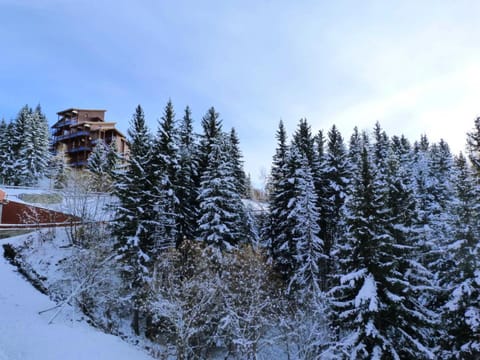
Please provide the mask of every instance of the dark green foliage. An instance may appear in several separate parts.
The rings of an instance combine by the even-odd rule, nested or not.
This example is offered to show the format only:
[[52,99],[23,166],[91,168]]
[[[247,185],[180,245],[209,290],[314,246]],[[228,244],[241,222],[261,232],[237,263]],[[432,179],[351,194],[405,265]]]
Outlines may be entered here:
[[[349,358],[434,358],[426,343],[431,322],[429,313],[418,301],[419,290],[427,288],[424,279],[416,275],[417,265],[411,257],[413,247],[403,235],[407,235],[409,218],[403,219],[396,218],[395,210],[387,208],[389,203],[409,198],[396,181],[392,181],[392,187],[383,188],[384,182],[379,180],[366,148],[363,148],[360,172],[357,174],[349,207],[347,242],[340,247],[341,275],[337,286],[332,289],[334,316],[333,322],[337,325],[339,338],[338,346],[340,353],[348,354]],[[415,282],[405,281],[410,275]],[[393,165],[391,177],[397,173]],[[393,229],[403,231],[396,234]]]
[[243,238],[242,229],[243,226],[242,217],[244,211],[239,192],[238,194],[234,174],[234,169],[233,165],[229,160],[229,155],[231,148],[229,140],[225,134],[218,134],[214,141],[210,146],[210,152],[208,158],[208,165],[202,174],[198,200],[199,202],[198,239],[212,246],[213,248],[223,250],[231,250],[239,245]]
[[467,145],[469,153],[469,158],[476,172],[477,179],[480,179],[480,117],[477,117],[474,122],[474,127],[472,131],[467,134]]
[[154,184],[151,173],[147,172],[151,165],[151,136],[145,122],[143,110],[139,104],[135,111],[128,132],[131,150],[128,165],[124,170],[119,172],[115,186],[115,194],[119,200],[119,204],[116,210],[116,220],[113,226],[113,233],[117,239],[116,249],[123,264],[122,274],[126,284],[130,289],[135,310],[135,320],[134,329],[138,333],[138,313],[145,304],[148,293],[148,284],[153,268],[153,256],[155,248],[154,235],[152,223],[154,205],[152,196]]
[[88,159],[87,169],[90,171],[90,183],[92,191],[104,192],[108,192],[112,190],[114,176],[117,166],[119,156],[116,151],[114,143],[109,146],[102,141],[100,141],[95,147]]
[[177,144],[178,144],[178,135],[175,123],[175,115],[172,102],[170,100],[166,106],[160,122],[158,132],[153,144],[152,165],[152,170],[154,181],[154,186],[152,194],[155,202],[153,218],[151,219],[154,223],[154,230],[156,241],[156,246],[160,249],[174,246],[181,240],[177,230],[178,216],[178,207],[179,201],[177,195],[178,190],[179,156]]
[[196,179],[198,176],[198,145],[196,142],[196,138],[193,132],[193,122],[190,109],[187,106],[183,117],[179,126],[178,146],[179,158],[178,162],[179,170],[177,176],[178,219],[178,229],[177,248],[184,239],[194,239],[196,231],[196,223],[198,211],[198,204],[197,200],[198,194],[198,189],[196,186]]
[[219,113],[217,113],[214,107],[211,107],[203,118],[201,123],[203,131],[200,139],[198,155],[198,166],[197,183],[197,187],[200,186],[200,179],[203,172],[207,168],[208,164],[208,157],[212,150],[212,146],[216,139],[222,132],[222,123],[219,119]]
[[480,281],[479,264],[480,248],[477,235],[480,234],[480,193],[475,178],[475,170],[470,168],[464,156],[460,154],[455,160],[455,177],[454,184],[456,199],[453,208],[453,217],[450,224],[453,228],[454,236],[446,247],[447,252],[444,256],[444,264],[441,275],[441,283],[447,296],[443,308],[442,325],[440,343],[443,350],[441,358],[450,359],[474,359],[480,356]]
[[243,197],[248,197],[247,177],[243,169],[243,157],[239,146],[240,142],[237,134],[234,128],[231,129],[230,136],[231,152],[230,154],[232,165],[233,166],[237,192]]
[[270,222],[267,233],[270,240],[270,246],[271,256],[278,272],[287,280],[291,275],[293,270],[293,265],[292,261],[294,254],[291,249],[289,235],[288,204],[291,197],[292,186],[288,179],[289,174],[288,159],[289,148],[286,142],[287,138],[286,132],[282,121],[280,121],[276,136],[277,140],[277,148],[273,160],[269,190]]
[[317,180],[322,182],[320,186],[317,185],[317,192],[319,199],[320,223],[320,232],[319,237],[324,241],[324,251],[327,256],[326,262],[323,267],[323,288],[327,289],[330,275],[334,271],[333,265],[336,261],[332,252],[338,240],[342,237],[344,230],[344,206],[350,179],[350,166],[348,160],[348,154],[342,136],[334,124],[328,134],[325,156],[322,162],[322,171],[318,176]]

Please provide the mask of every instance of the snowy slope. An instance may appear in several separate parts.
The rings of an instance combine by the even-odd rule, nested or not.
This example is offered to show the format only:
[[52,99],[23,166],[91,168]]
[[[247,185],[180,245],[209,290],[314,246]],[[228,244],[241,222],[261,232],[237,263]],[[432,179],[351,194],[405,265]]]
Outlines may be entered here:
[[[146,360],[151,359],[148,355],[126,343],[117,337],[105,334],[83,322],[71,322],[58,317],[51,325],[47,324],[53,313],[48,312],[41,315],[37,313],[55,305],[48,297],[38,292],[16,272],[14,267],[3,258],[3,250],[1,248],[0,270],[0,360],[87,360],[91,359],[108,360]],[[21,241],[21,238],[0,240],[0,244]]]

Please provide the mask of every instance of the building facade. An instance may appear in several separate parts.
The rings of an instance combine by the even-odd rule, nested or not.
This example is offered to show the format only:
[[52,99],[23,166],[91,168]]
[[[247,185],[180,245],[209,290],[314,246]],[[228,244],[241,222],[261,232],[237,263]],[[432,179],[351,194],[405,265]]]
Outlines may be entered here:
[[97,144],[102,141],[109,146],[114,143],[119,154],[126,158],[128,157],[129,150],[126,138],[120,131],[115,128],[115,122],[105,122],[105,114],[106,110],[82,109],[71,108],[57,113],[58,119],[52,128],[53,144],[53,149],[56,154],[64,154],[68,165],[75,168],[83,168],[87,165],[89,156]]

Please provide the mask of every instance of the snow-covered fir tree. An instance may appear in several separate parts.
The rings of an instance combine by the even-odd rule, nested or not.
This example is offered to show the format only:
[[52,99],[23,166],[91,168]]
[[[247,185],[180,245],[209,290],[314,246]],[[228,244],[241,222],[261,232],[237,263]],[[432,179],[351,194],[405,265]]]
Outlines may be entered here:
[[325,157],[321,176],[323,180],[322,189],[318,193],[319,197],[320,223],[320,237],[324,242],[324,249],[325,253],[328,257],[324,267],[323,284],[324,289],[328,288],[329,279],[334,270],[333,265],[336,261],[332,252],[337,242],[342,236],[344,229],[344,206],[348,190],[350,174],[349,168],[348,153],[341,134],[334,124],[328,133],[327,138]]
[[189,107],[187,107],[181,120],[178,132],[178,148],[179,158],[178,162],[179,170],[177,176],[178,181],[177,186],[178,210],[178,234],[177,247],[184,238],[192,240],[195,238],[198,207],[197,199],[198,195],[198,189],[196,185],[196,179],[198,176],[198,145],[196,142],[196,137],[193,132],[193,121],[191,117],[191,112]]
[[289,162],[291,164],[295,163],[290,179],[293,187],[293,196],[290,200],[288,206],[288,217],[291,228],[291,239],[290,246],[295,259],[293,274],[288,287],[293,291],[297,291],[301,294],[304,294],[306,298],[310,298],[314,295],[320,293],[320,271],[321,261],[325,256],[323,250],[323,242],[319,237],[320,228],[318,224],[319,216],[317,206],[317,201],[312,174],[306,156],[299,151],[294,144],[290,149]]
[[39,179],[43,177],[47,172],[49,161],[51,156],[49,148],[50,148],[50,135],[48,121],[45,115],[42,111],[41,106],[38,104],[33,113],[33,129],[34,133],[33,142],[33,150],[32,154],[33,158],[33,174]]
[[266,233],[269,240],[269,246],[272,259],[275,267],[285,280],[289,279],[293,270],[293,264],[292,260],[295,255],[289,244],[290,238],[290,230],[288,216],[288,206],[291,196],[292,185],[289,181],[288,159],[289,149],[287,142],[287,134],[283,123],[281,120],[276,134],[277,142],[277,147],[274,155],[269,184],[268,185],[269,196],[270,218]]
[[138,105],[133,116],[128,132],[130,147],[130,154],[126,168],[119,173],[115,187],[115,193],[119,201],[116,211],[116,220],[113,227],[113,233],[117,238],[116,250],[119,254],[119,259],[123,264],[122,275],[132,297],[133,315],[132,327],[137,334],[139,333],[139,313],[144,308],[148,294],[148,287],[152,274],[154,261],[153,256],[155,244],[152,234],[152,221],[155,217],[153,212],[154,204],[152,204],[154,180],[148,171],[151,167],[151,156],[152,139],[145,122],[143,109]]
[[427,327],[419,325],[429,322],[428,311],[419,306],[415,293],[403,279],[407,269],[402,269],[406,264],[400,262],[398,255],[402,250],[409,249],[405,245],[398,243],[388,230],[390,218],[385,210],[389,193],[379,186],[368,150],[364,147],[362,154],[361,168],[355,179],[352,196],[349,202],[347,241],[340,246],[340,255],[341,274],[335,287],[331,290],[333,314],[333,322],[337,328],[337,342],[335,346],[338,358],[370,359],[399,358],[434,359],[433,355],[426,343]]
[[203,132],[200,137],[198,153],[198,162],[197,185],[199,188],[201,180],[201,176],[208,166],[209,157],[212,150],[213,143],[215,142],[217,138],[222,132],[222,122],[219,118],[219,114],[214,107],[211,107],[204,116],[201,123],[202,128]]
[[478,239],[480,232],[480,192],[475,177],[475,171],[469,165],[461,153],[455,160],[455,177],[454,181],[455,199],[453,206],[453,215],[450,223],[453,228],[453,236],[450,242],[445,247],[443,271],[440,278],[443,287],[447,296],[443,308],[442,325],[440,329],[439,342],[442,350],[440,354],[442,359],[477,359],[480,355],[480,247]]
[[117,165],[117,153],[113,143],[109,146],[103,141],[98,141],[88,159],[87,168],[90,173],[90,180],[93,191],[106,192],[111,190],[113,183],[113,178]]
[[476,172],[478,178],[480,178],[480,117],[477,117],[474,122],[474,127],[472,131],[467,134],[467,145],[469,158],[472,164],[472,165]]
[[2,177],[4,182],[13,185],[35,185],[46,173],[50,156],[49,147],[49,129],[47,120],[45,116],[38,105],[34,111],[26,104],[19,112],[16,118],[2,130],[8,137],[3,140],[1,146],[4,152],[0,159],[2,166]]
[[12,150],[13,136],[13,121],[7,124],[3,118],[0,124],[0,164],[1,162],[0,172],[3,185],[4,184],[13,184],[15,176],[15,171],[14,166],[15,162],[15,158],[14,154]]
[[311,128],[306,119],[300,119],[296,130],[293,136],[292,142],[296,147],[298,152],[304,156],[307,161],[307,165],[310,167],[310,171],[315,175],[317,157],[315,151],[315,140],[311,132]]
[[234,168],[235,177],[237,184],[237,191],[243,198],[248,196],[247,178],[243,167],[243,156],[239,146],[240,142],[235,128],[232,128],[230,134],[231,153],[230,154],[233,168]]
[[177,176],[179,169],[178,139],[178,135],[175,123],[175,114],[172,102],[168,101],[161,119],[153,147],[152,166],[153,176],[155,179],[153,195],[155,200],[153,221],[155,221],[154,235],[159,249],[163,249],[174,246],[178,243],[180,236],[177,231],[178,207],[179,201],[177,196],[178,188],[178,181]]
[[206,168],[202,173],[198,199],[199,206],[198,234],[197,239],[204,242],[213,248],[221,250],[231,250],[236,247],[243,241],[242,226],[242,216],[244,209],[240,195],[237,191],[234,168],[229,156],[231,149],[231,145],[228,136],[223,133],[218,133],[209,147],[210,151],[208,155],[208,164]]

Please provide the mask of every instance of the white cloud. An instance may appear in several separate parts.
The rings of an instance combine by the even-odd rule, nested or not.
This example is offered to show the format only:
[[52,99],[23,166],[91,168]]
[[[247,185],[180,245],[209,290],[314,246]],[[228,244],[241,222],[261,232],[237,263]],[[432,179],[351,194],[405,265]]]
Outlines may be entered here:
[[385,97],[377,97],[367,102],[355,104],[332,118],[332,122],[337,124],[342,130],[350,131],[354,124],[362,128],[372,128],[373,122],[378,121],[391,134],[404,134],[412,140],[418,139],[420,135],[425,133],[433,141],[437,141],[441,138],[447,140],[455,152],[463,150],[467,131],[473,126],[473,119],[479,111],[478,100],[480,96],[480,69],[475,63],[459,70],[421,82]]

